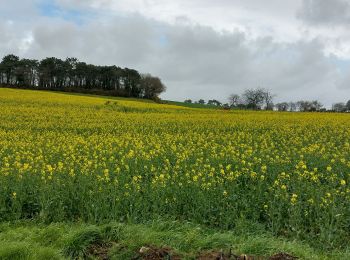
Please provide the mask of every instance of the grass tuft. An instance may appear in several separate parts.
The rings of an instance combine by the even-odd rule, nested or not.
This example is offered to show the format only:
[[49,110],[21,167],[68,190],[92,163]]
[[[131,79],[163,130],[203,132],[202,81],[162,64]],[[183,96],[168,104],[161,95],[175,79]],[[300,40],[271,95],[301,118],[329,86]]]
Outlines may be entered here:
[[29,245],[25,243],[15,242],[11,243],[8,243],[4,245],[0,246],[0,259],[3,260],[22,260],[31,259],[30,256],[30,254]]
[[86,257],[87,252],[86,251],[89,246],[93,244],[97,244],[102,243],[102,237],[101,232],[98,228],[94,227],[89,227],[91,228],[82,229],[75,233],[68,239],[63,251],[63,252],[65,256],[73,258]]

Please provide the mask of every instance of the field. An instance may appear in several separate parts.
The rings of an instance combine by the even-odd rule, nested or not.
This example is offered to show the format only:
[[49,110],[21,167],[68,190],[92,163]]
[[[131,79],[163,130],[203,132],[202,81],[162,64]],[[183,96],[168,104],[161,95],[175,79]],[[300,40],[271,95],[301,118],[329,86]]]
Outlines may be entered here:
[[[256,234],[264,236],[259,243],[275,243],[273,249],[290,250],[299,257],[308,258],[302,252],[318,252],[323,255],[334,252],[342,252],[339,259],[348,254],[350,238],[350,114],[253,112],[243,111],[230,111],[194,108],[124,99],[108,98],[12,89],[0,89],[0,223],[0,240],[12,246],[16,237],[10,234],[16,230],[30,230],[37,235],[44,230],[43,226],[70,231],[69,225],[90,225],[88,230],[94,234],[93,229],[111,223],[125,223],[145,225],[150,222],[173,223],[198,226],[218,232],[236,232],[248,239]],[[241,253],[258,254],[271,253],[264,245],[262,251],[254,251],[254,247],[239,247]],[[180,247],[179,237],[173,238],[169,235],[160,244]],[[215,244],[215,238],[208,247],[222,247],[221,243]],[[231,235],[227,235],[222,244],[227,244]],[[294,248],[287,243],[301,243]]]

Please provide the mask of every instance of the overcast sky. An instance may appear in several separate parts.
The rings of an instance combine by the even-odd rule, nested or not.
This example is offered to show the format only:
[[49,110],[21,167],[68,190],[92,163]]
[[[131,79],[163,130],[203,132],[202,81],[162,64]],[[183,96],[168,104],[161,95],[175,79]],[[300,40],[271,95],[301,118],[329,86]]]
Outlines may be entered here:
[[85,62],[103,65],[115,65],[134,68],[144,73],[150,73],[160,77],[168,88],[162,98],[174,100],[215,98],[225,102],[230,93],[240,93],[247,88],[264,87],[276,94],[276,101],[296,101],[302,99],[319,99],[326,107],[335,102],[346,101],[350,98],[350,0],[161,0],[0,0],[0,56],[13,53],[21,57],[41,59],[50,56],[64,58],[73,56]]

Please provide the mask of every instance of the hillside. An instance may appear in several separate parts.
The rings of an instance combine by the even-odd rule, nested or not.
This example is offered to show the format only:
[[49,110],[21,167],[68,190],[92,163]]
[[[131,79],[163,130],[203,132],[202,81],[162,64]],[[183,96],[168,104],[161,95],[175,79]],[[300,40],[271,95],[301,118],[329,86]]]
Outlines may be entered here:
[[141,247],[171,248],[172,254],[182,256],[182,259],[198,259],[203,252],[220,251],[267,257],[282,251],[304,259],[348,258],[349,246],[348,228],[350,217],[349,201],[350,197],[350,122],[348,114],[292,113],[236,111],[186,107],[173,104],[159,104],[136,99],[116,98],[28,90],[0,89],[0,225],[1,259],[45,259],[49,256],[56,259],[92,255],[94,248],[113,259],[123,259],[122,254],[136,254]]

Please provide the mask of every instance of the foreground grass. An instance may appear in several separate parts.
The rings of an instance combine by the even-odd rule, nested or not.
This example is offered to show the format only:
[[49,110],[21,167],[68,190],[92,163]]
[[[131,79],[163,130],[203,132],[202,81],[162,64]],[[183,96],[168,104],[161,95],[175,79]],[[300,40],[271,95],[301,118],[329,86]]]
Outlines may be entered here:
[[302,259],[350,259],[350,251],[336,252],[325,252],[317,251],[299,241],[290,241],[276,238],[268,234],[260,232],[258,227],[240,226],[242,230],[235,232],[223,232],[188,223],[154,221],[147,224],[124,224],[114,223],[101,225],[58,223],[47,225],[30,222],[4,223],[0,225],[0,259],[105,259],[143,259],[139,255],[140,248],[144,247],[161,248],[171,248],[171,254],[177,255],[182,259],[195,259],[204,252],[227,252],[231,250],[236,255],[246,254],[253,256],[262,256],[267,257],[280,252],[285,252]]

